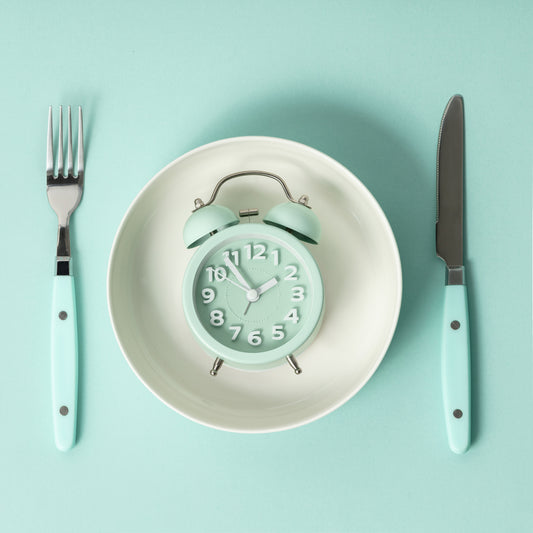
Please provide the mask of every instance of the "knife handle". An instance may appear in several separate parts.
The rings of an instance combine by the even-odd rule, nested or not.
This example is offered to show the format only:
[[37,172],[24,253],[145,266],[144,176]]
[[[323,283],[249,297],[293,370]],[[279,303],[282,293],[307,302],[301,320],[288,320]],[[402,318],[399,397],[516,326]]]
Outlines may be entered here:
[[77,342],[77,322],[75,301],[74,278],[69,275],[54,276],[52,306],[51,335],[52,396],[54,429],[56,446],[59,450],[66,451],[74,446],[76,439],[77,409],[77,381],[78,365]]
[[470,445],[470,349],[467,293],[465,285],[446,285],[445,290],[444,316],[442,345],[442,378],[445,415],[449,446],[452,451],[458,454],[466,453]]

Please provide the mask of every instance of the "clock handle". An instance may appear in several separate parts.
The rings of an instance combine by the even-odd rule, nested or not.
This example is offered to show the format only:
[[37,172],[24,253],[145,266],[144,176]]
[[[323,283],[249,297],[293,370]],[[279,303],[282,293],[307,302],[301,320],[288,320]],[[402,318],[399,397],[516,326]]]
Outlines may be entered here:
[[278,175],[273,173],[259,170],[246,170],[229,174],[220,179],[215,186],[215,187],[209,200],[205,203],[200,199],[195,199],[195,209],[202,207],[211,205],[214,201],[222,185],[226,182],[237,177],[255,175],[274,179],[280,184],[286,196],[290,202],[306,204],[309,199],[304,195],[299,200],[295,200],[293,196],[292,196],[284,179]]

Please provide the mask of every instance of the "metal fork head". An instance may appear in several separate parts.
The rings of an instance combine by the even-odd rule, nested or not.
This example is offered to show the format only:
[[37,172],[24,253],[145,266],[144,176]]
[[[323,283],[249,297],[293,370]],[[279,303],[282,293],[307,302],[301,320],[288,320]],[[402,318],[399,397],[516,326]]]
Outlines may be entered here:
[[[53,134],[52,111],[52,105],[49,108],[48,127],[47,146],[47,164],[46,169],[47,181],[47,185],[58,185],[70,182],[79,183],[83,181],[84,169],[83,130],[83,122],[81,105],[79,108],[78,143],[77,157],[78,155],[78,175],[74,175],[73,161],[72,134],[71,106],[68,106],[68,123],[67,146],[67,175],[64,174],[63,143],[63,113],[62,106],[59,107],[59,121],[57,165],[57,176],[54,176]],[[68,181],[62,181],[58,178],[62,178]]]
[[70,216],[80,202],[83,188],[84,170],[83,131],[82,111],[80,106],[79,109],[78,144],[77,155],[77,176],[74,173],[72,142],[72,130],[71,109],[69,105],[68,110],[67,160],[67,173],[64,172],[63,143],[63,118],[62,105],[59,109],[59,121],[57,151],[57,176],[54,175],[54,154],[53,139],[52,106],[50,106],[48,122],[47,155],[46,177],[47,181],[47,192],[50,205],[57,214],[59,226],[67,226]]
[[84,171],[83,135],[82,111],[80,106],[79,111],[78,142],[78,173],[74,176],[72,142],[71,108],[68,106],[67,172],[65,176],[63,157],[63,131],[62,106],[59,111],[59,128],[57,158],[58,174],[54,176],[53,132],[52,121],[52,106],[49,110],[47,148],[47,161],[46,172],[48,200],[58,219],[58,236],[56,258],[56,275],[70,275],[70,257],[71,253],[70,244],[69,221],[71,215],[78,205],[81,199],[83,189]]

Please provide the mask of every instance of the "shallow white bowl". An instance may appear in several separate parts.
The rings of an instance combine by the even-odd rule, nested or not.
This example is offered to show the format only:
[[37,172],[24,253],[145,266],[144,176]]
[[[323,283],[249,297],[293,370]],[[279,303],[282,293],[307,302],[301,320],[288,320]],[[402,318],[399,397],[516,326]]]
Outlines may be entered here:
[[[385,355],[396,326],[401,304],[402,281],[400,259],[393,233],[378,203],[360,181],[344,167],[319,151],[288,140],[264,137],[241,137],[211,143],[187,153],[163,169],[144,187],[128,210],[115,237],[108,268],[108,305],[115,334],[124,355],[136,375],[163,402],[188,418],[214,428],[240,432],[267,432],[283,430],[305,424],[329,413],[355,395],[374,373]],[[297,359],[304,373],[296,376],[287,365],[260,372],[246,372],[223,366],[217,377],[209,376],[212,360],[197,345],[186,323],[181,304],[181,283],[185,267],[195,251],[186,249],[182,239],[183,225],[194,207],[193,200],[198,197],[207,201],[218,178],[235,171],[252,169],[269,171],[284,176],[294,197],[306,194],[322,225],[322,236],[319,246],[308,245],[322,272],[326,294],[326,307],[322,327],[315,341]],[[263,215],[271,207],[286,200],[278,184],[272,180],[251,176],[231,181],[222,188],[215,202],[235,210],[257,207]]]

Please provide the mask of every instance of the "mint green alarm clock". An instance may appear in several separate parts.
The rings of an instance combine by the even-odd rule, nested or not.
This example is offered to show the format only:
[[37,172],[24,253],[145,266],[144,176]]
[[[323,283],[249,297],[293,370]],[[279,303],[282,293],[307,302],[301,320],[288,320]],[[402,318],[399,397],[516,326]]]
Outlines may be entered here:
[[[241,171],[224,177],[217,184],[209,201],[195,200],[195,209],[184,226],[184,240],[187,248],[199,247],[186,268],[182,290],[184,314],[194,336],[205,351],[215,359],[210,374],[216,376],[223,363],[243,370],[263,370],[288,362],[297,375],[302,372],[295,358],[313,339],[319,329],[324,309],[324,291],[322,279],[317,263],[302,241],[317,245],[320,234],[320,223],[308,204],[307,195],[294,200],[284,180],[275,174],[262,171]],[[246,175],[258,175],[274,179],[281,185],[289,201],[274,207],[264,216],[263,223],[239,223],[239,218],[227,207],[213,204],[220,187],[228,180]],[[239,212],[241,217],[250,217],[259,214],[257,209],[246,209]]]

